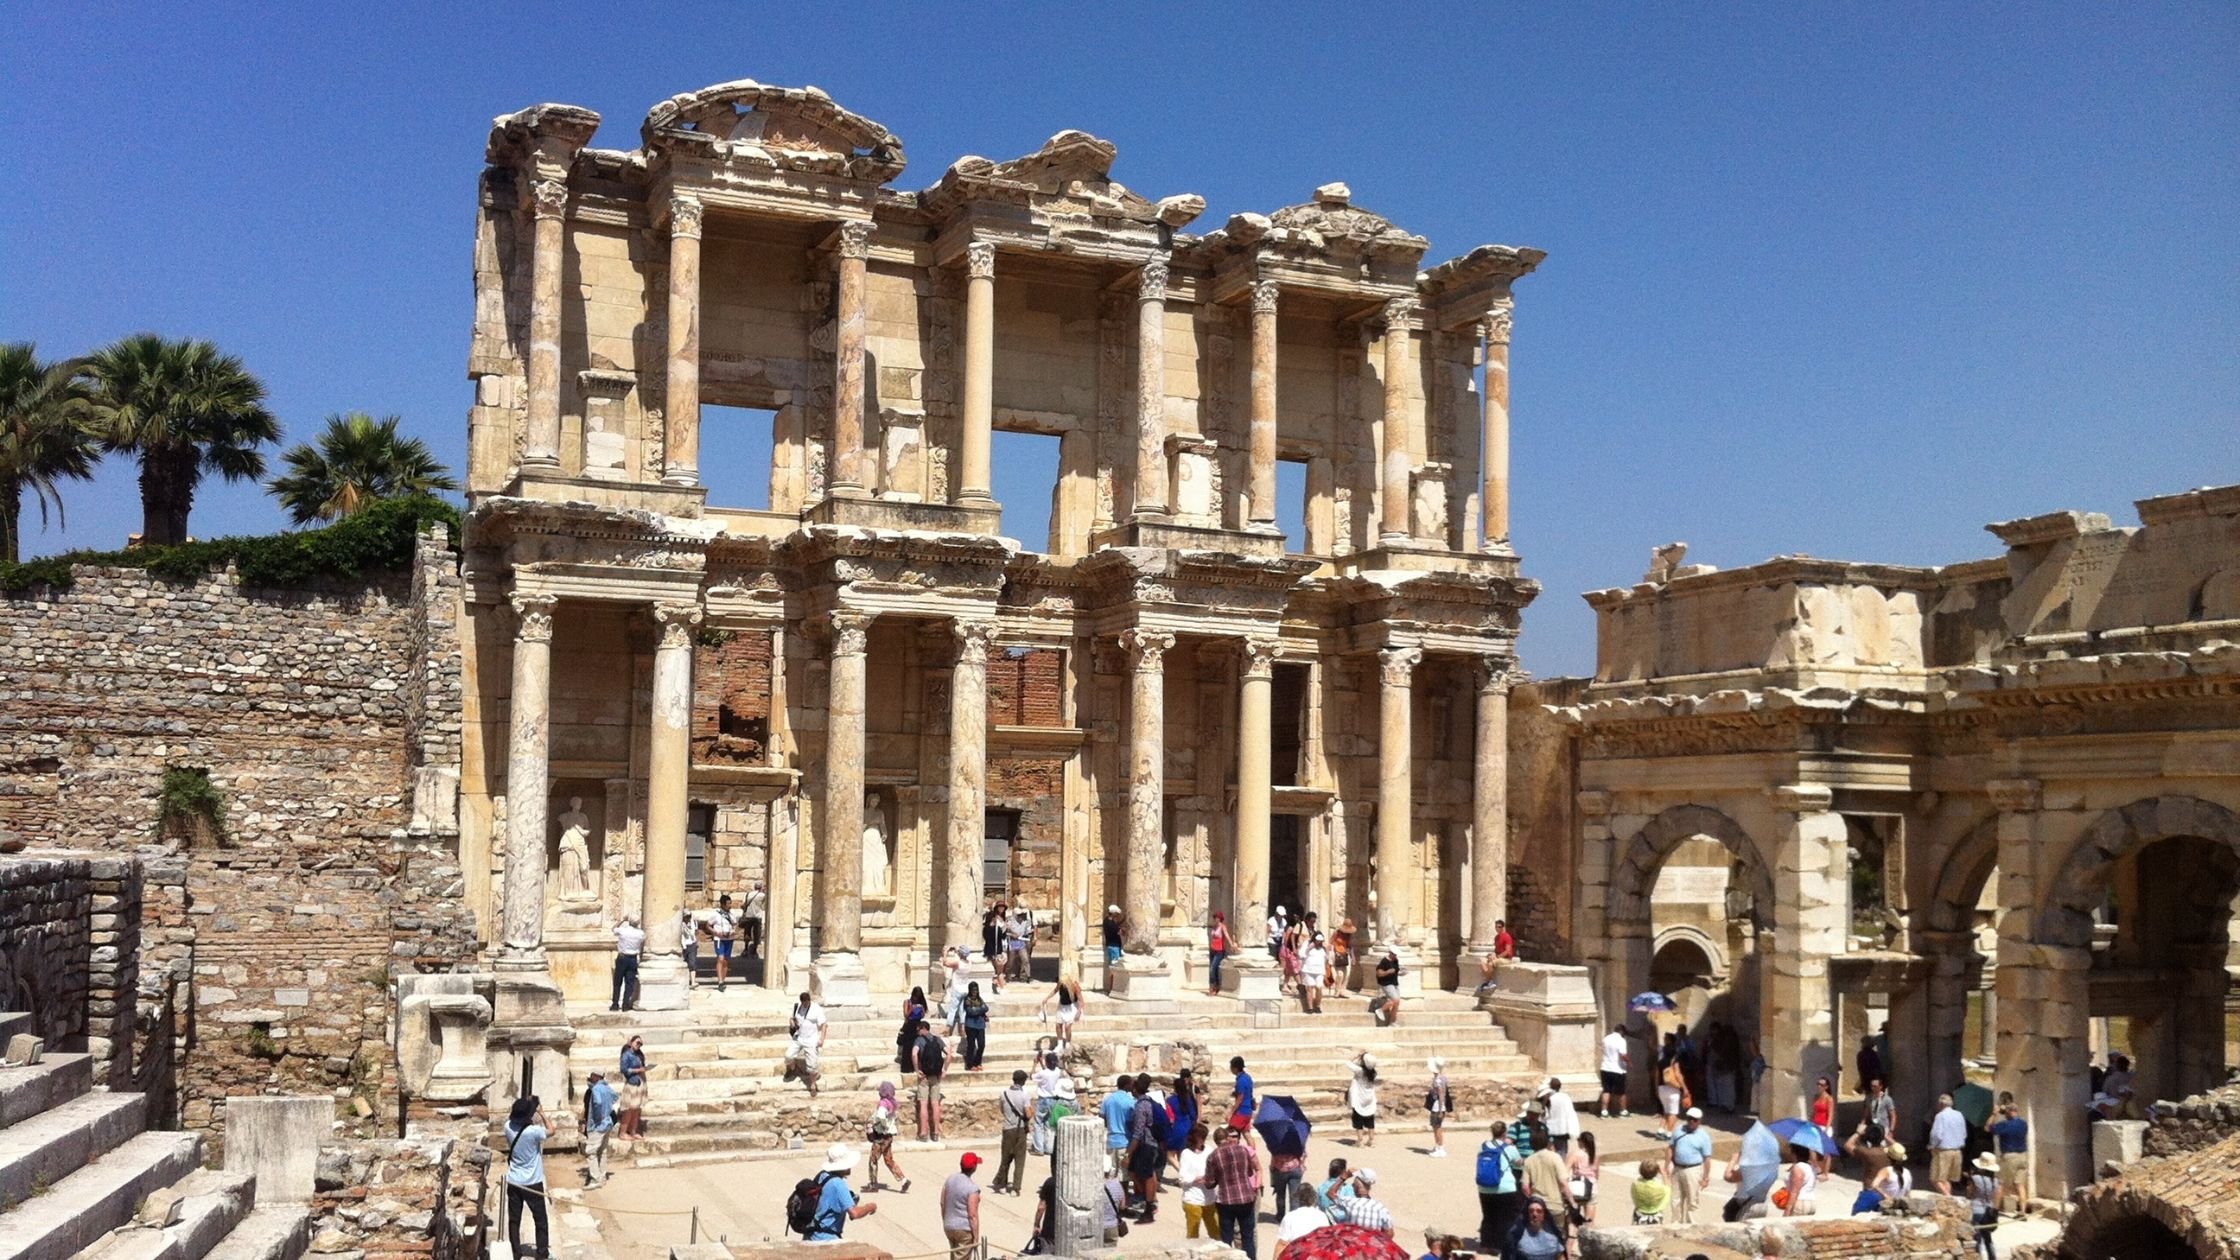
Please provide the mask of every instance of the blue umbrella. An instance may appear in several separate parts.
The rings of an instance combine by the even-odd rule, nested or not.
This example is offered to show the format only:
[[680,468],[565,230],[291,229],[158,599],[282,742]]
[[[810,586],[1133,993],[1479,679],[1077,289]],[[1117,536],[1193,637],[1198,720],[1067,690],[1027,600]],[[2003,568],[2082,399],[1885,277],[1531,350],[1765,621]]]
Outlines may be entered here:
[[1763,1122],[1757,1122],[1744,1134],[1736,1164],[1739,1174],[1739,1184],[1736,1197],[1747,1203],[1765,1201],[1779,1176],[1782,1159],[1782,1143]]
[[1806,1119],[1790,1118],[1777,1121],[1767,1127],[1773,1136],[1786,1143],[1798,1146],[1824,1155],[1833,1156],[1840,1154],[1840,1149],[1832,1138]]
[[1672,1012],[1677,1010],[1676,1004],[1665,994],[1654,991],[1646,991],[1631,998],[1628,1003],[1628,1010],[1636,1012]]
[[1293,1096],[1264,1095],[1260,1100],[1253,1126],[1266,1144],[1271,1154],[1284,1155],[1303,1155],[1312,1126]]

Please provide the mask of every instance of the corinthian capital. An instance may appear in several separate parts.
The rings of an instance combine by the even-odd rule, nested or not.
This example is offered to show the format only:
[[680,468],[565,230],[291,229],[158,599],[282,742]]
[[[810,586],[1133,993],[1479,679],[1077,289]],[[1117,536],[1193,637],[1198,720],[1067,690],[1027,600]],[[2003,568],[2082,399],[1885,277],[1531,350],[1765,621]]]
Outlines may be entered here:
[[698,198],[684,195],[673,195],[669,204],[670,228],[672,237],[699,238],[702,230],[703,205]]
[[1506,347],[1511,343],[1513,307],[1505,302],[1488,313],[1483,322],[1484,335],[1488,344]]
[[540,179],[533,182],[531,186],[533,214],[539,218],[559,218],[564,216],[568,205],[568,190],[564,181]]
[[996,252],[993,242],[976,242],[967,243],[965,254],[967,275],[972,279],[994,279]]
[[1388,331],[1405,333],[1414,330],[1420,313],[1420,304],[1412,296],[1389,299],[1384,308],[1384,319]]
[[1174,646],[1177,637],[1170,632],[1133,628],[1122,632],[1119,636],[1120,646],[1128,653],[1133,668],[1139,672],[1159,672],[1163,667],[1163,655]]
[[987,650],[993,644],[997,631],[997,623],[990,619],[960,619],[951,621],[951,632],[956,641],[959,663],[968,661],[984,663]]
[[1255,315],[1273,315],[1278,312],[1280,293],[1280,285],[1274,280],[1261,280],[1253,283],[1250,292],[1251,309]]
[[863,221],[849,221],[841,224],[839,236],[839,252],[842,259],[868,259],[869,243],[873,229],[872,223]]
[[1280,641],[1273,637],[1255,636],[1243,639],[1240,644],[1244,677],[1250,678],[1271,678]]
[[552,616],[557,600],[554,595],[514,595],[510,601],[515,618],[515,639],[519,642],[550,643],[553,636]]
[[1508,660],[1498,657],[1487,656],[1478,658],[1475,664],[1474,677],[1479,693],[1506,696],[1523,677]]
[[873,614],[851,609],[839,609],[826,614],[822,620],[823,629],[830,639],[832,656],[862,655],[866,652],[868,631],[873,619]]
[[1382,682],[1387,686],[1404,687],[1410,684],[1413,671],[1421,662],[1424,654],[1420,647],[1389,647],[1379,650],[1378,655]]
[[1163,302],[1166,298],[1169,275],[1169,263],[1163,258],[1155,258],[1146,262],[1142,269],[1139,284],[1139,300],[1147,302]]
[[689,646],[693,632],[703,618],[703,612],[697,604],[663,603],[654,605],[652,613],[659,635],[659,647],[671,649]]

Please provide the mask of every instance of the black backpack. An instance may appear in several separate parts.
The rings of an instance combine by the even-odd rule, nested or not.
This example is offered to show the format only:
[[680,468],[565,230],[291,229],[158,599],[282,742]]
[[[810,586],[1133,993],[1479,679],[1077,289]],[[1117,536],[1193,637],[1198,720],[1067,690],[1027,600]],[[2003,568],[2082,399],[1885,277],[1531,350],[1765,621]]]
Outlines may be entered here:
[[944,1041],[939,1037],[929,1032],[923,1036],[919,1053],[921,1073],[929,1077],[939,1077],[945,1069],[947,1051]]
[[786,1223],[789,1232],[805,1237],[819,1228],[818,1211],[823,1186],[834,1174],[821,1172],[814,1177],[798,1181],[785,1205]]

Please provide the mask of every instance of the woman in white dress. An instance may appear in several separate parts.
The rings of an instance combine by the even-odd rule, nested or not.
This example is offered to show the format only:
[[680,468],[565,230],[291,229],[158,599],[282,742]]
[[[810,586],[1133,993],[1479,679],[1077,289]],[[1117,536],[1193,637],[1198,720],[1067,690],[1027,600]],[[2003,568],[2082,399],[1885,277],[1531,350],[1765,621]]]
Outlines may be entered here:
[[1347,1090],[1347,1102],[1357,1145],[1367,1147],[1374,1145],[1376,1116],[1378,1108],[1376,1060],[1372,1054],[1364,1051],[1351,1062],[1351,1077]]
[[1321,1013],[1324,981],[1329,961],[1329,955],[1323,935],[1317,932],[1311,938],[1301,958],[1301,987],[1302,1009],[1308,1013]]

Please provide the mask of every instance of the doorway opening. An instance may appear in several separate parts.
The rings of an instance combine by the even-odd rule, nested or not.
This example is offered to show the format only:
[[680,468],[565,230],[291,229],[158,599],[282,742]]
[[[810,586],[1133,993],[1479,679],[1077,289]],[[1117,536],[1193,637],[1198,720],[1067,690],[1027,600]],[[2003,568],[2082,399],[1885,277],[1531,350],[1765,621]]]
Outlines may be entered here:
[[1304,856],[1299,815],[1277,814],[1270,818],[1269,885],[1269,904],[1285,906],[1296,918],[1309,908],[1303,895],[1304,883],[1301,870]]
[[774,468],[776,411],[767,409],[701,404],[699,466],[701,483],[708,488],[708,505],[761,511],[771,509]]

